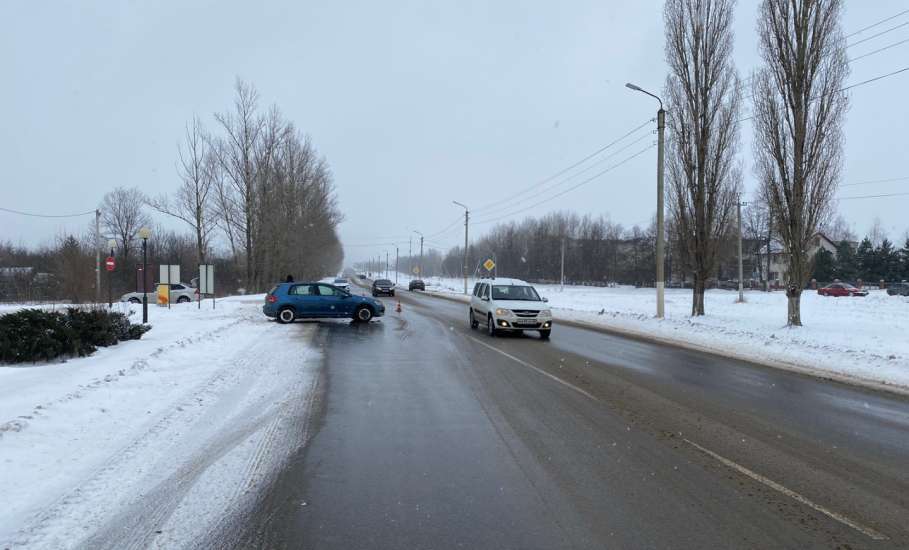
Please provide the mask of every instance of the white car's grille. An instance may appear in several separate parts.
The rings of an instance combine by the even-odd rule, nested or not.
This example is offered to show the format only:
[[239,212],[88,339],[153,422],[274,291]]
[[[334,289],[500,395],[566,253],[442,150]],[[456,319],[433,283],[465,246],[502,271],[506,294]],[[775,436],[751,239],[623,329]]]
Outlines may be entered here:
[[533,318],[537,317],[539,312],[535,310],[512,310],[517,317]]

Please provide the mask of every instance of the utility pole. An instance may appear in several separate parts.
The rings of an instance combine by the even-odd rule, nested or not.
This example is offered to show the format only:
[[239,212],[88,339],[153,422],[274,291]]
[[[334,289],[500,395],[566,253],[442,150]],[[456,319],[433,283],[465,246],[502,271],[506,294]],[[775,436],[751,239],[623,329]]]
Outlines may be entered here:
[[560,277],[560,292],[564,291],[564,272],[565,250],[565,239],[563,236],[561,243],[561,254]]
[[658,114],[658,166],[657,199],[657,235],[656,254],[657,318],[664,319],[664,231],[664,144],[665,122],[665,113],[661,102]]
[[657,207],[656,264],[657,318],[664,319],[664,237],[664,147],[665,113],[661,98],[631,83],[626,83],[626,88],[646,94],[658,100],[660,106],[657,115],[658,142],[657,177]]
[[408,266],[408,276],[413,276],[413,264],[412,260],[413,256],[412,243],[412,234],[409,237]]
[[396,244],[396,251],[395,272],[395,285],[397,286],[398,282],[399,266],[399,248]]
[[418,269],[419,273],[418,274],[418,278],[422,280],[424,276],[423,269],[423,249],[424,235],[420,232],[416,230],[412,231],[420,236],[420,252]]
[[464,294],[468,295],[468,272],[469,268],[468,263],[468,237],[469,215],[469,208],[465,205],[456,201],[453,201],[454,204],[463,207],[465,210],[465,217],[464,226],[465,230],[464,235],[463,268],[464,288]]
[[387,279],[389,276],[388,272],[389,270],[389,253],[386,249],[385,271],[385,278]]
[[742,233],[742,215],[741,208],[743,204],[740,199],[737,202],[738,232],[738,290],[739,292],[738,303],[744,303],[743,282],[743,256]]
[[101,245],[100,232],[100,221],[101,213],[100,209],[96,209],[95,214],[95,240],[96,262],[96,282],[95,286],[96,294],[96,298],[95,302],[98,303],[101,301],[100,274],[101,273],[100,266],[101,259],[100,250]]

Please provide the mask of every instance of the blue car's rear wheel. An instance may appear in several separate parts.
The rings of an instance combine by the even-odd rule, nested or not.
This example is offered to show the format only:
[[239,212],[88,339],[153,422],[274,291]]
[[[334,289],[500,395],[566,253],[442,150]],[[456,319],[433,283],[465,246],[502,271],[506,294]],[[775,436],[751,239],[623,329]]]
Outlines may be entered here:
[[292,323],[295,318],[295,314],[293,309],[289,307],[283,307],[278,313],[276,317],[277,321],[282,324]]

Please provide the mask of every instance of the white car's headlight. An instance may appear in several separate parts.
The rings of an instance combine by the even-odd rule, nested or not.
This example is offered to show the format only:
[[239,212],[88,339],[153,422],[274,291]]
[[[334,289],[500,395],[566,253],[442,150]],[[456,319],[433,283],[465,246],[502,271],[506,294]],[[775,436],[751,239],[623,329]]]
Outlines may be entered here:
[[545,310],[541,310],[538,315],[538,316],[543,317],[552,317],[551,310],[547,309]]
[[513,314],[510,310],[502,308],[497,308],[495,312],[497,316],[510,316]]

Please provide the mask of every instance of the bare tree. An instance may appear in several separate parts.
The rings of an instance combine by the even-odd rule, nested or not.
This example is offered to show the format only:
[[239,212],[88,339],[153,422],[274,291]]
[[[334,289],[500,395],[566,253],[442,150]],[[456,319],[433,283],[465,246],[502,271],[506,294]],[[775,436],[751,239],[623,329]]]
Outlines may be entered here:
[[139,189],[119,187],[105,195],[100,206],[102,219],[107,233],[113,235],[118,242],[123,261],[129,260],[133,242],[140,228],[150,224],[150,218],[142,209],[148,200]]
[[200,120],[194,116],[190,125],[186,126],[184,144],[178,147],[178,157],[177,170],[182,182],[173,198],[163,195],[155,199],[150,199],[148,204],[156,210],[186,222],[192,229],[194,233],[198,264],[205,264],[211,231],[214,229],[213,211],[211,198],[213,186],[213,172],[216,168],[217,159],[210,149],[210,142]]
[[760,261],[760,253],[763,253],[765,264],[761,277],[763,285],[765,291],[770,291],[769,277],[771,265],[771,248],[773,237],[773,228],[772,213],[766,197],[758,189],[744,211],[743,218],[744,233],[747,239],[760,243],[758,261]]
[[254,245],[254,237],[256,229],[256,170],[255,159],[256,151],[264,123],[262,119],[257,113],[258,93],[252,86],[238,79],[235,85],[236,93],[233,112],[216,114],[215,117],[224,130],[225,136],[218,150],[220,164],[223,169],[226,183],[219,192],[224,191],[223,205],[228,209],[221,209],[222,214],[228,213],[233,218],[226,222],[237,233],[236,240],[242,248],[245,258],[245,284],[248,289],[256,289],[258,285]]
[[800,296],[811,274],[813,258],[809,257],[810,241],[828,218],[840,177],[843,143],[842,126],[849,99],[841,90],[849,69],[841,28],[842,0],[763,0],[759,11],[758,30],[763,66],[754,75],[754,112],[756,171],[773,210],[777,235],[788,255],[787,288],[788,306],[787,325],[801,327]]
[[679,256],[694,277],[691,315],[704,315],[704,294],[706,281],[716,270],[720,245],[730,226],[741,182],[741,170],[736,160],[738,144],[738,116],[741,100],[739,80],[732,61],[734,0],[667,0],[664,10],[666,33],[666,55],[671,71],[666,83],[668,102],[670,136],[668,162],[669,207],[678,236]]
[[836,243],[838,243],[844,240],[849,241],[857,241],[857,236],[848,221],[840,214],[827,223],[822,230],[828,237]]

